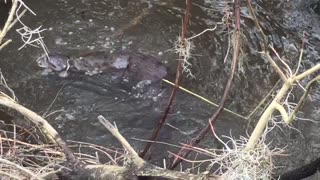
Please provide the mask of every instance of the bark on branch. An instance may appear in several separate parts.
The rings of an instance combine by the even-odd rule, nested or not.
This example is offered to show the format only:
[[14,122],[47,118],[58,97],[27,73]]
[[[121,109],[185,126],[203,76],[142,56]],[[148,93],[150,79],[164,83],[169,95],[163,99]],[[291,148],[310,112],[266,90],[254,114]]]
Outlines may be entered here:
[[[171,179],[184,179],[182,180],[188,179],[192,180],[207,179],[218,179],[215,177],[207,177],[203,175],[196,175],[175,171],[169,170],[155,166],[145,161],[141,158],[138,155],[124,137],[119,133],[118,129],[102,116],[97,116],[99,120],[107,129],[122,145],[128,152],[128,161],[131,163],[125,167],[117,167],[116,171],[121,173],[116,174],[116,178],[128,178],[128,176],[131,178],[140,176],[144,176],[161,177]],[[102,165],[103,166],[86,166],[87,170],[92,168],[96,173],[100,171],[105,173],[106,177],[110,177],[110,175],[114,174],[114,168],[110,168],[110,166],[106,166]]]
[[126,150],[128,152],[127,159],[127,165],[122,167],[118,166],[106,165],[85,165],[81,162],[80,162],[55,129],[44,119],[40,116],[34,112],[19,104],[2,92],[0,90],[0,105],[16,110],[38,126],[44,131],[46,136],[52,139],[63,149],[65,154],[67,158],[67,162],[72,164],[75,168],[73,170],[73,178],[80,178],[117,179],[135,179],[140,176],[144,176],[161,177],[171,179],[179,179],[183,180],[188,179],[192,180],[207,179],[213,180],[218,178],[214,176],[202,175],[203,174],[197,175],[181,172],[169,170],[155,166],[143,160],[126,140],[112,124],[103,117],[101,116],[98,117],[99,121],[113,134]]

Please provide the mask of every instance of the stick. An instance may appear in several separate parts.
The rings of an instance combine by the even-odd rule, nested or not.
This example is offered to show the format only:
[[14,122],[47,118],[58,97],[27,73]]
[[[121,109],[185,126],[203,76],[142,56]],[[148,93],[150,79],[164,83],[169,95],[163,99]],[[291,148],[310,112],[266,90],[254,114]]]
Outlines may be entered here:
[[17,103],[8,97],[1,94],[0,95],[0,105],[2,105],[13,109],[17,111],[26,117],[31,121],[38,126],[44,131],[48,138],[52,139],[63,149],[67,159],[70,163],[75,164],[81,163],[79,161],[74,155],[71,150],[64,141],[58,133],[47,121],[37,114],[21,105]]
[[5,24],[3,28],[0,32],[0,46],[2,43],[2,41],[8,31],[10,30],[11,24],[14,18],[13,18],[17,8],[18,2],[18,0],[12,0],[12,5],[9,15]]
[[[234,11],[236,22],[235,26],[236,26],[235,34],[234,39],[234,47],[232,64],[231,71],[228,81],[225,88],[224,93],[220,102],[219,105],[218,109],[216,111],[209,120],[210,121],[205,128],[202,129],[200,133],[196,137],[191,140],[190,145],[190,146],[194,146],[196,145],[200,142],[210,129],[210,124],[212,124],[217,120],[221,113],[224,108],[226,101],[228,98],[229,91],[230,91],[236,69],[238,62],[239,55],[240,49],[240,9],[239,0],[235,0],[235,4]],[[176,157],[170,165],[170,169],[174,169],[182,160],[183,157],[184,158],[192,151],[189,149],[182,148]]]
[[[143,176],[162,177],[172,179],[187,180],[185,179],[191,180],[195,180],[202,179],[202,175],[196,175],[184,173],[183,172],[173,171],[158,167],[146,162],[141,158],[138,155],[127,141],[119,132],[117,128],[113,126],[110,122],[101,115],[98,118],[99,122],[103,124],[107,129],[122,145],[128,152],[128,156],[132,161],[128,167],[123,167],[100,165],[89,165],[84,169],[94,169],[94,171],[102,171],[106,177],[111,178],[110,174],[114,175],[113,177],[121,178],[125,178],[126,176],[131,174],[130,178],[133,178],[133,176]],[[216,179],[216,175],[208,178],[213,180]]]
[[[154,130],[152,135],[150,139],[151,141],[155,141],[157,137],[160,130],[165,122],[169,112],[170,111],[177,92],[179,86],[181,81],[181,76],[183,68],[183,60],[181,60],[185,58],[179,57],[179,61],[176,73],[175,85],[174,88],[171,93],[168,104],[161,119],[160,120],[157,126]],[[191,0],[186,0],[186,8],[185,13],[184,20],[181,37],[181,41],[183,42],[186,40],[186,36],[189,20],[190,12]],[[150,142],[148,142],[143,150],[140,154],[140,158],[141,156],[143,158],[151,146],[153,144]],[[182,44],[185,46],[185,43]]]
[[6,164],[11,165],[9,166],[13,166],[22,171],[29,176],[33,177],[31,178],[34,179],[40,179],[38,178],[37,178],[35,174],[29,170],[23,167],[9,161],[5,159],[1,159],[0,157],[0,162]]

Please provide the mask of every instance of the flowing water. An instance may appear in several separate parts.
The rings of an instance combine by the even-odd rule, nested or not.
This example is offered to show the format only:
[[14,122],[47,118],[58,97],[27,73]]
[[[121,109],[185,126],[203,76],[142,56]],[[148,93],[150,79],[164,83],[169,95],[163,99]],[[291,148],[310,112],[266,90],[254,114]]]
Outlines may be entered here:
[[[109,146],[119,146],[117,142],[97,120],[97,115],[102,115],[111,121],[116,123],[119,130],[137,150],[143,148],[144,142],[131,139],[132,137],[146,139],[150,137],[166,106],[172,87],[167,84],[160,82],[150,84],[121,78],[115,78],[108,73],[90,76],[78,74],[63,79],[56,74],[44,75],[41,68],[37,66],[36,59],[43,53],[41,49],[29,47],[16,51],[22,44],[19,35],[12,30],[8,37],[13,38],[13,43],[0,52],[1,69],[22,104],[43,115],[58,131],[66,139],[89,142]],[[89,51],[114,51],[121,50],[146,53],[158,57],[169,70],[168,80],[173,80],[177,63],[173,48],[181,29],[181,24],[184,13],[184,1],[174,0],[159,1],[155,0],[103,0],[99,1],[89,0],[44,0],[40,1],[24,1],[38,16],[27,13],[22,19],[25,24],[33,28],[41,26],[47,30],[41,33],[50,52],[58,52],[74,55]],[[228,52],[230,33],[225,21],[232,9],[232,4],[225,1],[193,1],[188,36],[190,37],[208,28],[217,27],[215,31],[206,33],[194,39],[191,62],[191,71],[195,78],[191,78],[186,72],[183,77],[182,86],[215,102],[219,102],[230,71],[231,53],[224,64],[225,54]],[[319,62],[318,46],[319,42],[319,16],[312,11],[314,1],[296,1],[287,2],[283,1],[251,1],[257,9],[259,19],[268,39],[293,68],[297,64],[303,29],[307,31],[307,40],[303,64],[305,69]],[[265,59],[261,58],[258,32],[246,7],[242,3],[241,8],[242,47],[240,65],[226,107],[244,116],[248,115],[279,79]],[[172,143],[187,142],[203,128],[216,108],[180,90],[168,118],[168,122],[157,140]],[[293,125],[301,132],[288,128],[274,131],[270,136],[274,147],[283,147],[287,145],[286,151],[294,156],[283,158],[275,162],[286,167],[278,171],[285,171],[314,159],[320,150],[316,133],[320,127],[315,123],[300,121]],[[247,136],[247,121],[225,111],[215,125],[217,135]],[[319,96],[313,91],[312,100],[306,103],[302,117],[319,120]],[[167,156],[166,151],[177,152],[178,149],[162,145],[158,145],[153,147],[154,163],[162,164],[161,159]],[[210,148],[222,146],[210,134],[202,145]]]

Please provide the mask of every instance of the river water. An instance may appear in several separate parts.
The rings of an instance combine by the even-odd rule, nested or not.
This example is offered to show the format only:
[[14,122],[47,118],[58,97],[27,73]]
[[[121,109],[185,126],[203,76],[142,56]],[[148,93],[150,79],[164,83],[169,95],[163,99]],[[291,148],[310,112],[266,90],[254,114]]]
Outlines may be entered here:
[[[17,52],[22,43],[18,34],[13,31],[8,35],[15,41],[0,53],[1,69],[22,104],[42,115],[52,124],[65,139],[83,141],[108,146],[120,146],[116,141],[96,119],[99,114],[116,123],[119,130],[137,150],[142,148],[144,143],[130,138],[149,139],[153,129],[158,122],[167,103],[172,87],[166,83],[158,82],[148,85],[136,81],[119,78],[114,79],[110,74],[89,75],[79,75],[62,78],[55,74],[44,75],[42,69],[37,66],[36,60],[43,52],[40,48],[26,47]],[[169,70],[168,80],[174,80],[177,55],[173,52],[174,44],[180,32],[185,1],[173,0],[160,1],[156,0],[103,0],[99,1],[89,0],[36,0],[24,2],[38,15],[27,13],[21,20],[32,29],[41,26],[47,30],[42,33],[46,45],[50,51],[73,55],[89,51],[109,51],[122,50],[145,53],[158,57]],[[204,1],[193,1],[188,36],[192,36],[216,25],[216,31],[208,32],[193,40],[194,47],[190,61],[193,78],[184,74],[182,86],[215,102],[219,102],[230,71],[231,55],[224,61],[228,46],[229,31],[222,19],[229,15],[232,4],[226,1],[202,0]],[[266,34],[281,56],[287,59],[293,68],[297,63],[302,32],[307,31],[307,42],[303,64],[305,69],[319,62],[318,46],[319,42],[319,17],[311,8],[315,1],[288,1],[251,1],[257,9],[259,19]],[[248,115],[279,79],[266,60],[261,58],[258,31],[254,27],[247,8],[241,4],[242,47],[240,65],[226,107],[244,116]],[[166,124],[158,140],[175,144],[188,141],[200,131],[216,108],[180,90]],[[286,153],[293,155],[288,158],[280,157],[276,162],[281,172],[294,168],[315,158],[320,151],[317,133],[320,128],[318,124],[307,121],[299,121],[293,124],[299,131],[284,127],[276,129],[269,135],[273,147],[286,147]],[[247,129],[247,121],[237,116],[224,112],[215,125],[217,135],[247,136],[247,132],[251,132],[252,128]],[[311,99],[306,104],[301,117],[319,120],[319,95],[313,90]],[[155,155],[153,161],[157,164],[162,164],[161,159],[167,157],[166,151],[178,152],[178,149],[158,144],[152,151]],[[222,146],[209,134],[202,146],[218,148]],[[301,95],[301,91],[297,91],[297,95]]]

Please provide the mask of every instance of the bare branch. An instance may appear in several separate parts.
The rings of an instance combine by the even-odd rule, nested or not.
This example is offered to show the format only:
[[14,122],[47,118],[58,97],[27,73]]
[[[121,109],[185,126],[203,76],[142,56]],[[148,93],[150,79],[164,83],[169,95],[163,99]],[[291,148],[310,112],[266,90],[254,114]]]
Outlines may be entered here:
[[0,157],[0,162],[14,167],[20,170],[21,171],[22,171],[33,179],[39,179],[34,173],[24,167],[20,166],[5,159],[1,159]]
[[76,164],[79,162],[70,149],[58,133],[47,121],[37,114],[23,106],[17,103],[10,98],[1,94],[0,95],[0,104],[7,107],[11,108],[17,111],[26,117],[31,121],[37,125],[44,131],[48,138],[55,141],[64,151],[64,152],[66,154],[68,161],[69,159],[71,163]]
[[18,3],[18,0],[12,0],[12,5],[9,15],[5,24],[3,28],[0,32],[0,46],[2,43],[2,41],[5,36],[10,29],[12,22],[14,19],[14,15],[16,11]]
[[[159,132],[166,120],[169,112],[170,111],[177,92],[179,86],[181,81],[181,76],[183,68],[183,63],[182,59],[184,59],[184,57],[180,57],[183,55],[181,54],[179,54],[179,61],[176,72],[175,85],[173,89],[169,98],[168,104],[164,112],[164,113],[155,129],[154,130],[152,135],[150,139],[152,141],[156,140],[157,137]],[[186,0],[186,6],[184,20],[183,24],[182,31],[180,38],[183,44],[186,40],[186,36],[187,30],[189,24],[190,12],[191,4],[191,0]],[[141,158],[142,156],[143,158],[148,151],[152,144],[151,142],[148,142],[143,150],[140,154]],[[184,43],[183,47],[185,45]]]
[[[130,163],[130,166],[126,167],[108,166],[104,165],[100,166],[86,166],[85,169],[93,169],[95,173],[99,172],[103,172],[105,176],[109,178],[111,177],[124,178],[130,174],[132,179],[134,176],[143,176],[162,177],[172,179],[177,179],[186,180],[184,179],[195,180],[202,179],[204,175],[197,175],[189,174],[181,172],[173,171],[158,167],[153,165],[146,162],[141,158],[138,155],[127,141],[119,132],[117,128],[115,127],[107,120],[101,115],[97,117],[101,123],[109,130],[128,152],[128,158],[132,160],[132,163]],[[216,179],[215,175],[207,178],[208,179]]]
[[[236,21],[235,26],[235,33],[233,41],[234,43],[233,60],[232,58],[231,72],[228,79],[223,95],[220,101],[218,109],[214,113],[209,120],[211,122],[207,124],[196,137],[191,140],[190,145],[190,146],[194,146],[198,144],[200,142],[210,129],[210,124],[213,124],[218,118],[223,110],[229,94],[232,84],[238,63],[239,56],[240,50],[240,38],[241,34],[240,29],[240,8],[239,1],[237,0],[235,2],[235,6],[234,11]],[[191,152],[191,150],[183,148],[182,148],[171,164],[169,169],[174,169],[182,160],[180,156],[184,158],[185,157]]]

